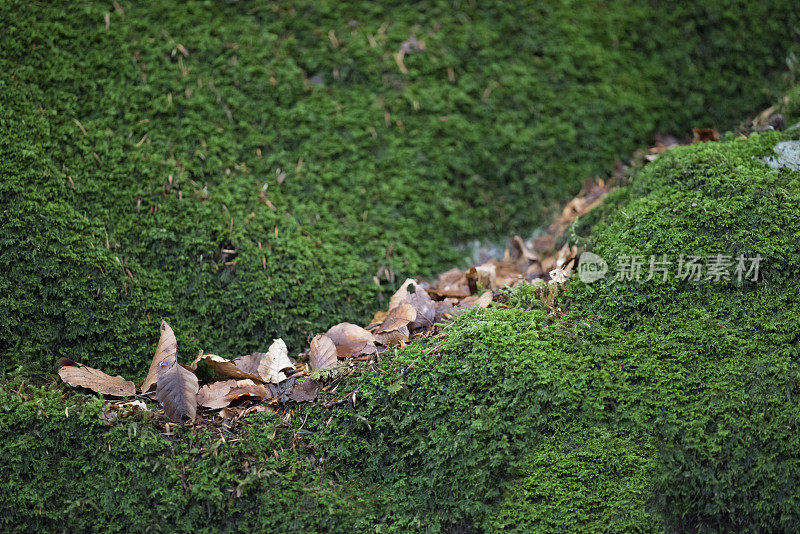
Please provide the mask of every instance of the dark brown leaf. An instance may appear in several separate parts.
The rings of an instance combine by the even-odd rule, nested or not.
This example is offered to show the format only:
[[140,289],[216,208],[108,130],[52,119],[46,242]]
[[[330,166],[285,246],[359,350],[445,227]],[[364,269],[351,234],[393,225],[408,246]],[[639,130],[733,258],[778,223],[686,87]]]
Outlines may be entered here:
[[290,399],[296,402],[309,402],[313,401],[321,390],[322,385],[319,381],[308,378],[302,378],[297,380],[289,396]]
[[156,399],[162,404],[168,417],[175,422],[183,422],[184,419],[195,420],[197,403],[196,396],[199,389],[197,377],[190,371],[179,365],[174,357],[160,361],[157,378]]

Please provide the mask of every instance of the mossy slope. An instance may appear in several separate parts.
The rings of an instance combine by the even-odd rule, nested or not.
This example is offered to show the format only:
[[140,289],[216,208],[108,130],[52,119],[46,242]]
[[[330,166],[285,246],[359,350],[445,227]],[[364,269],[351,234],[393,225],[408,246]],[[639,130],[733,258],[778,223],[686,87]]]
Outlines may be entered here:
[[[573,278],[557,301],[567,315],[555,318],[527,288],[516,289],[506,307],[470,311],[445,330],[446,337],[429,339],[382,356],[380,372],[367,367],[339,384],[337,397],[356,390],[355,405],[298,407],[289,428],[276,428],[277,417],[260,415],[249,419],[237,444],[203,433],[182,433],[168,442],[148,425],[129,421],[107,429],[98,417],[103,405],[76,395],[8,383],[1,396],[0,443],[4,457],[0,495],[6,508],[0,516],[6,528],[107,525],[174,530],[320,530],[541,531],[788,530],[799,521],[800,448],[800,300],[795,287],[800,258],[800,171],[773,170],[760,161],[783,136],[770,133],[672,150],[637,174],[631,186],[614,196],[588,239],[593,251],[611,261],[624,254],[761,254],[762,277],[755,281],[582,282]],[[111,494],[123,490],[123,506],[111,506]]]
[[[365,319],[394,288],[381,274],[381,287],[371,282],[383,265],[398,276],[424,273],[453,264],[452,242],[533,227],[586,177],[609,169],[615,157],[630,152],[656,130],[680,132],[697,123],[726,125],[767,103],[777,93],[798,18],[796,2],[726,2],[704,7],[658,2],[645,6],[624,1],[484,4],[435,2],[422,5],[327,2],[301,2],[270,5],[209,1],[167,5],[161,2],[120,3],[120,9],[96,2],[3,3],[0,69],[1,172],[0,351],[3,370],[49,371],[59,355],[132,376],[142,376],[162,316],[175,327],[184,356],[202,348],[230,356],[261,348],[274,337],[284,337],[294,350],[336,321]],[[405,56],[406,75],[392,56],[412,34],[425,41],[425,51]]]

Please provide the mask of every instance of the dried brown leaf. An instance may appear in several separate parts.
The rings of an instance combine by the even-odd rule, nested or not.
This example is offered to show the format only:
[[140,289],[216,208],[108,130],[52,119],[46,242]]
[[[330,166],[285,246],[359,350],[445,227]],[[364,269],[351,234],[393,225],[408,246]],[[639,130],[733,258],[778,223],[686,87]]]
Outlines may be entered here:
[[172,359],[176,359],[177,351],[177,342],[173,330],[163,319],[160,326],[160,339],[153,359],[150,366],[147,376],[141,386],[141,392],[144,393],[150,391],[157,381],[161,362]]
[[330,328],[327,335],[336,347],[337,355],[340,359],[375,353],[377,350],[374,343],[374,337],[372,333],[356,325],[349,323],[341,323]]
[[59,369],[58,373],[61,379],[66,383],[74,387],[83,387],[105,395],[121,397],[135,395],[136,390],[134,383],[120,376],[111,376],[99,370],[78,364],[74,366],[71,365],[63,366]]
[[376,331],[376,333],[383,333],[393,331],[406,326],[416,320],[417,312],[415,308],[408,302],[403,302],[398,306],[390,310],[384,321]]
[[397,329],[384,332],[377,332],[375,335],[376,342],[386,347],[391,348],[404,345],[409,340],[409,331],[407,326],[403,326]]
[[309,354],[309,364],[311,372],[316,372],[326,368],[334,367],[338,363],[337,354],[337,350],[333,341],[325,334],[319,334],[313,338],[310,345]]
[[220,409],[228,406],[233,402],[243,398],[251,398],[256,401],[260,401],[271,395],[263,384],[257,383],[250,379],[240,380],[228,380],[215,382],[205,385],[199,389],[196,398],[199,405],[212,409]]
[[309,402],[313,401],[322,389],[322,383],[316,380],[308,378],[303,378],[295,382],[294,386],[289,396],[290,399],[296,402]]
[[236,365],[239,359],[231,361],[217,355],[209,354],[203,354],[194,361],[203,361],[211,367],[215,374],[219,377],[239,379],[243,380],[248,379],[252,380],[263,381],[260,375],[246,372]]
[[478,295],[474,295],[463,300],[458,304],[457,309],[462,311],[467,309],[473,306],[477,305],[482,308],[487,308],[492,301],[493,296],[492,291],[487,290],[479,296]]
[[470,295],[470,291],[465,272],[455,268],[440,274],[435,291],[440,297],[464,298]]
[[[433,301],[425,290],[418,284],[414,280],[409,278],[401,286],[395,294],[391,297],[389,307],[390,311],[404,303],[408,303],[412,305],[416,312],[416,317],[414,321],[408,324],[409,330],[414,330],[420,328],[429,328],[433,326],[435,315],[435,306]],[[413,293],[409,292],[409,288],[414,289]]]
[[275,339],[269,349],[267,353],[255,353],[235,359],[234,362],[239,369],[250,375],[254,375],[264,382],[279,383],[286,379],[286,375],[281,371],[295,367],[288,358],[288,349],[282,339]]
[[181,422],[185,419],[195,420],[197,403],[196,398],[199,388],[197,377],[190,371],[178,364],[174,357],[160,361],[157,378],[156,399],[162,404],[168,417],[175,422]]

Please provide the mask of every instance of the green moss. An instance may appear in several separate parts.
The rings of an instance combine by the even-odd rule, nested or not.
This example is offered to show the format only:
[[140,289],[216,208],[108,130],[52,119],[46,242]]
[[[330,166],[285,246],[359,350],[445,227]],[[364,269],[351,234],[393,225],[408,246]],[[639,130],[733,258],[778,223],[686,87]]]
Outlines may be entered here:
[[608,279],[587,285],[573,279],[558,301],[569,315],[558,321],[531,304],[532,288],[514,291],[507,310],[491,309],[466,315],[449,328],[447,338],[435,352],[430,345],[409,347],[383,368],[388,372],[359,379],[360,407],[338,414],[317,437],[340,478],[352,477],[389,495],[401,520],[448,528],[469,526],[490,531],[512,527],[522,530],[785,530],[800,519],[796,489],[800,483],[800,463],[795,452],[800,444],[800,360],[798,352],[800,309],[795,280],[800,256],[798,171],[773,170],[760,161],[783,136],[774,133],[673,150],[640,172],[629,188],[609,199],[588,242],[613,265],[619,255],[739,254],[762,256],[762,278],[757,281],[624,282]]
[[[339,320],[366,319],[393,286],[371,280],[384,264],[399,276],[432,271],[456,260],[450,242],[535,226],[588,175],[602,173],[656,130],[683,131],[695,123],[729,125],[773,97],[798,17],[795,2],[727,3],[712,7],[614,2],[481,6],[445,3],[379,8],[371,4],[303,3],[265,8],[238,3],[134,4],[120,12],[99,4],[40,5],[4,4],[0,91],[0,351],[3,371],[19,370],[0,387],[0,493],[2,530],[359,530],[682,530],[788,530],[800,520],[798,304],[796,277],[800,261],[798,172],[772,170],[759,161],[782,136],[774,133],[673,150],[639,172],[631,184],[574,227],[577,236],[611,262],[625,254],[761,254],[763,278],[756,282],[570,283],[558,301],[567,316],[555,319],[533,301],[530,287],[513,293],[508,307],[471,311],[436,338],[382,356],[382,372],[364,369],[340,384],[338,392],[357,391],[355,406],[300,407],[288,429],[271,416],[251,417],[239,441],[202,432],[163,437],[149,420],[132,420],[107,428],[99,418],[104,403],[49,387],[21,386],[34,373],[49,373],[59,355],[134,377],[144,375],[162,316],[173,324],[183,358],[201,348],[232,356],[262,347],[273,337],[285,337],[294,353],[314,333]],[[413,32],[427,43],[425,53],[406,55],[407,74],[400,73],[392,55]]]
[[280,420],[271,413],[248,417],[242,436],[180,432],[168,440],[156,432],[153,423],[137,415],[123,419],[110,428],[98,417],[109,406],[104,401],[81,395],[71,395],[65,400],[59,390],[6,383],[0,393],[0,436],[4,457],[0,472],[5,482],[0,487],[0,497],[3,503],[0,526],[4,532],[67,531],[143,532],[148,531],[216,532],[267,531],[301,532],[338,530],[352,531],[360,520],[354,509],[367,513],[375,504],[368,495],[355,494],[350,488],[334,484],[317,469],[315,453],[282,427]]
[[[588,176],[608,171],[615,159],[646,141],[653,131],[684,131],[695,124],[726,125],[770,102],[779,92],[784,60],[797,45],[791,33],[799,18],[795,2],[719,3],[712,7],[614,2],[503,3],[492,5],[440,2],[419,6],[304,1],[267,7],[236,2],[134,3],[114,9],[100,3],[4,3],[0,91],[1,146],[0,352],[3,370],[49,371],[59,354],[132,376],[143,375],[162,316],[174,326],[184,356],[203,348],[230,356],[264,348],[265,340],[283,336],[295,352],[313,334],[340,320],[365,321],[395,288],[381,275],[381,287],[371,282],[384,265],[400,279],[446,268],[458,259],[450,244],[467,239],[505,235],[535,227]],[[405,55],[406,75],[392,56],[412,34],[425,42],[425,51]]]

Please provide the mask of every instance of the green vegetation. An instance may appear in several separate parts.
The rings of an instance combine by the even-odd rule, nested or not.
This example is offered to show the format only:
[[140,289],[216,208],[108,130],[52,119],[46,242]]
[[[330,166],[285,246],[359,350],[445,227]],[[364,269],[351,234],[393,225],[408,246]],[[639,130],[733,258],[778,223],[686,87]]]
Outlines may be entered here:
[[[712,7],[639,6],[618,1],[482,7],[449,2],[379,9],[371,4],[312,3],[274,6],[211,2],[162,7],[158,3],[114,6],[80,2],[68,6],[4,4],[0,92],[0,352],[4,376],[0,393],[0,528],[4,531],[436,531],[540,531],[788,530],[800,521],[800,300],[795,279],[800,265],[800,173],[760,163],[779,140],[799,135],[771,133],[676,149],[662,155],[575,227],[576,238],[613,264],[623,255],[761,255],[761,278],[756,281],[569,282],[557,301],[564,315],[551,315],[526,286],[513,292],[507,305],[469,311],[438,337],[381,356],[381,372],[364,367],[340,383],[337,397],[357,389],[355,405],[298,407],[288,425],[272,413],[252,415],[237,435],[176,429],[172,436],[141,415],[104,423],[105,401],[62,389],[52,379],[53,362],[61,355],[132,377],[145,375],[161,316],[173,324],[183,359],[201,347],[227,356],[248,352],[281,335],[295,354],[308,336],[343,318],[356,323],[378,308],[393,284],[374,285],[372,277],[384,263],[398,275],[427,272],[456,261],[451,242],[536,225],[589,174],[602,173],[658,130],[682,131],[694,123],[727,125],[770,101],[791,48],[798,15],[794,2],[716,4]],[[392,55],[412,33],[425,42],[425,51],[406,55],[404,75]]]
[[[168,439],[155,435],[152,424],[132,418],[107,428],[99,417],[104,403],[48,387],[23,386],[18,379],[6,385],[0,398],[0,437],[4,458],[0,496],[8,508],[0,517],[6,529],[24,524],[47,528],[84,529],[97,524],[130,525],[127,530],[161,529],[404,530],[419,528],[446,531],[519,529],[548,531],[787,530],[800,519],[800,463],[796,452],[800,446],[800,299],[793,283],[800,259],[800,171],[773,170],[760,161],[784,135],[770,133],[671,150],[636,175],[631,186],[610,198],[587,240],[593,250],[614,264],[620,254],[762,255],[760,280],[612,282],[610,277],[588,285],[573,278],[556,300],[565,316],[550,315],[529,285],[513,291],[507,304],[468,312],[445,330],[446,337],[429,339],[383,355],[380,373],[366,367],[339,384],[337,397],[357,389],[355,405],[298,407],[288,427],[270,413],[250,417],[235,444],[203,431],[183,431]],[[110,497],[117,490],[125,495],[122,505]]]
[[[111,4],[92,2],[3,3],[0,66],[0,273],[0,353],[3,371],[51,372],[58,355],[141,378],[162,316],[175,328],[184,358],[202,349],[233,356],[264,348],[265,340],[283,336],[292,351],[339,320],[365,321],[395,288],[382,273],[379,287],[372,280],[385,264],[399,279],[447,268],[458,259],[450,244],[477,237],[485,239],[535,227],[588,176],[606,173],[614,162],[647,141],[654,131],[683,132],[695,125],[728,126],[773,101],[781,91],[787,59],[798,46],[795,31],[800,16],[794,1],[728,2],[708,6],[614,2],[497,3],[443,2],[379,7],[373,3],[299,2],[270,5],[214,1],[173,4],[146,2]],[[412,35],[425,42],[425,50],[406,54],[403,74],[393,56]]]

